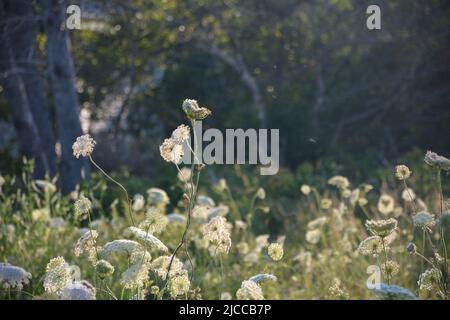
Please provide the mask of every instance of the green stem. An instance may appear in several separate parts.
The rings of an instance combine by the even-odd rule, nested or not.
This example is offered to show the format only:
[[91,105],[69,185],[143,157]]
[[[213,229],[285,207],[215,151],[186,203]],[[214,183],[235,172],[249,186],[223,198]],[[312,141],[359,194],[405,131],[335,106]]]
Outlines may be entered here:
[[110,180],[118,186],[124,191],[126,198],[128,206],[127,205],[129,212],[130,219],[131,221],[133,226],[135,226],[135,224],[132,213],[131,204],[127,190],[124,187],[124,186],[110,176],[94,161],[90,155],[89,154],[89,158],[92,164],[104,175]]

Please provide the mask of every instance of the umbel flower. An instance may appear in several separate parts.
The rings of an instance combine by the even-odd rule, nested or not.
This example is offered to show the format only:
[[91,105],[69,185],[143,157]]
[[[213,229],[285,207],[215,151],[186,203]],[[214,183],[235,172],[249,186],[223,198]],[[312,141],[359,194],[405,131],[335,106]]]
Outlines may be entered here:
[[228,253],[231,246],[231,242],[230,231],[231,226],[227,222],[225,218],[221,216],[216,216],[210,220],[207,224],[203,226],[203,234],[205,239],[211,242],[217,246],[216,250],[221,253]]
[[328,180],[328,184],[332,185],[342,190],[348,189],[350,185],[350,184],[347,178],[342,176],[334,176]]
[[264,298],[263,293],[261,287],[255,282],[250,280],[246,280],[242,282],[240,289],[237,290],[236,294],[236,298],[239,300],[264,300]]
[[75,138],[77,140],[73,143],[72,147],[73,151],[73,155],[78,159],[81,156],[86,157],[91,155],[94,149],[94,147],[96,143],[92,137],[88,134]]
[[309,185],[303,184],[305,185],[302,185],[300,189],[303,194],[305,195],[309,195],[309,194],[311,191],[311,189]]
[[416,227],[419,227],[424,229],[427,228],[433,227],[435,224],[435,222],[434,215],[431,214],[426,211],[422,211],[413,216],[413,222]]
[[175,164],[179,164],[181,161],[184,154],[182,145],[177,143],[174,139],[170,138],[164,140],[160,147],[160,153],[162,157],[165,161],[174,163]]
[[11,288],[13,289],[22,290],[24,285],[27,285],[32,277],[30,273],[20,267],[14,266],[8,263],[0,263],[0,285],[3,289],[7,289]]
[[109,277],[113,275],[115,269],[108,261],[104,260],[100,260],[95,263],[95,269],[100,279],[104,279]]
[[383,239],[378,236],[372,236],[367,238],[361,242],[358,248],[358,252],[363,255],[368,255],[376,257],[377,256],[383,251],[383,244],[382,240]]
[[129,256],[135,251],[142,251],[142,247],[138,242],[130,240],[124,239],[117,239],[119,240],[114,240],[105,244],[102,249],[100,253],[101,258],[102,257],[106,257],[112,254],[113,253],[120,253],[125,254]]
[[[167,273],[171,258],[171,256],[160,256],[151,263],[150,268],[154,273],[164,281],[167,277]],[[174,257],[171,267],[170,271],[169,278],[171,278],[175,276],[186,272],[187,271],[183,269],[184,266],[182,262],[176,257]]]
[[150,205],[159,206],[164,206],[170,203],[170,199],[165,191],[161,189],[157,188],[151,188],[146,191],[146,192],[148,196],[148,201]]
[[145,281],[149,278],[150,263],[151,257],[148,252],[134,252],[130,259],[131,265],[122,275],[120,283],[126,288],[130,289],[134,289],[143,288]]
[[67,285],[62,291],[60,296],[62,300],[96,300],[96,289],[88,281],[82,280],[83,281],[78,281]]
[[379,236],[379,237],[383,238],[388,236],[396,230],[397,226],[397,220],[393,218],[389,218],[391,219],[381,220],[367,220],[365,224],[367,230],[375,236]]
[[180,144],[182,144],[189,139],[190,135],[190,128],[187,126],[183,124],[181,124],[174,130],[171,137],[175,143],[182,145]]
[[63,257],[59,256],[50,260],[46,267],[46,274],[44,280],[44,288],[46,292],[53,293],[58,293],[62,291],[66,286],[72,282],[71,271],[70,267]]
[[160,250],[164,252],[168,252],[168,248],[157,238],[148,232],[136,227],[128,227],[126,230],[127,233],[131,234],[135,237],[146,246],[150,249],[155,249]]
[[190,99],[186,99],[183,101],[182,108],[183,110],[190,120],[202,120],[204,119],[211,114],[210,110],[204,107],[199,107],[199,106],[196,100]]
[[90,200],[82,195],[81,195],[79,199],[75,202],[74,206],[75,212],[75,217],[80,221],[85,219],[89,213],[89,212],[92,208],[92,204]]
[[447,158],[430,151],[427,151],[426,156],[425,154],[424,161],[430,166],[438,169],[441,170],[449,171],[450,169],[450,159]]
[[280,243],[273,243],[269,245],[268,250],[268,254],[272,260],[277,261],[281,260],[284,254],[283,247]]
[[139,228],[146,231],[151,234],[158,234],[162,232],[166,227],[169,221],[168,217],[167,216],[160,213],[159,209],[154,208],[150,208],[146,213],[145,219],[139,224]]
[[409,178],[412,172],[410,170],[406,165],[397,165],[395,168],[395,175],[398,180],[405,180]]
[[381,213],[386,216],[387,215],[393,211],[395,206],[394,200],[392,196],[385,194],[384,194],[380,196],[377,207],[380,212]]
[[88,230],[79,238],[75,246],[74,252],[76,256],[80,256],[83,252],[87,252],[90,253],[95,250],[96,242],[98,235],[97,231],[93,230]]
[[398,263],[392,260],[389,260],[387,261],[381,265],[382,272],[389,277],[390,277],[394,276],[398,274],[400,270],[400,267]]
[[189,291],[190,285],[189,277],[188,277],[187,273],[183,273],[185,274],[178,275],[170,279],[168,286],[171,297],[175,299],[177,296],[185,294]]
[[419,290],[422,290],[431,291],[439,287],[439,285],[441,277],[441,273],[439,269],[435,268],[432,268],[427,270],[421,274],[417,283],[419,287]]

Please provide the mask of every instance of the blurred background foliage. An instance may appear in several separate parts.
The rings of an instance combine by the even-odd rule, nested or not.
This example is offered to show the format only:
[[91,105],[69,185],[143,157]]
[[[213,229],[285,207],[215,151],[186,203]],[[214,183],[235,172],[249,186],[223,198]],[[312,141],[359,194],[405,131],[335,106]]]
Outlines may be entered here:
[[[212,109],[214,116],[204,123],[204,127],[227,128],[280,128],[281,164],[283,168],[277,176],[264,178],[281,194],[289,194],[300,181],[315,183],[335,172],[360,180],[382,176],[379,168],[392,168],[402,157],[418,163],[428,148],[445,155],[450,155],[450,107],[449,55],[450,43],[450,3],[444,0],[414,1],[378,1],[382,15],[382,30],[366,29],[366,9],[372,2],[363,0],[320,0],[316,1],[286,0],[213,1],[201,0],[178,1],[158,0],[100,1],[70,1],[81,8],[81,30],[65,30],[71,43],[70,51],[74,64],[75,88],[79,101],[82,130],[92,134],[98,142],[95,157],[105,169],[133,176],[146,177],[162,185],[169,184],[173,170],[159,158],[159,143],[184,119],[179,111],[183,98],[193,98]],[[0,125],[10,129],[2,130],[0,164],[1,172],[13,171],[22,152],[17,146],[20,128],[11,126],[13,116],[5,94],[5,87],[0,87]],[[49,82],[45,69],[50,62],[48,51],[50,39],[45,31],[45,1],[31,1],[31,14],[34,18],[36,60],[39,72]],[[46,94],[53,126],[57,128],[57,109],[64,108],[50,99],[55,89],[48,83]],[[59,172],[64,178],[63,155],[56,153]],[[52,5],[64,11],[68,3],[53,0]],[[214,167],[212,179],[223,174],[223,168]],[[55,130],[56,146],[63,129]],[[21,1],[9,1],[11,7]]]

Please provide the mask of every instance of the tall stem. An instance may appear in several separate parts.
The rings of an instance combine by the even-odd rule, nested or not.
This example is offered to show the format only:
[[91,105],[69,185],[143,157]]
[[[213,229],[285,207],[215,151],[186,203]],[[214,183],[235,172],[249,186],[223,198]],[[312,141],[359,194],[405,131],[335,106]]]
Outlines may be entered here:
[[124,191],[126,198],[128,206],[127,205],[129,212],[130,219],[131,221],[133,226],[135,226],[135,224],[132,213],[131,204],[127,190],[124,188],[122,184],[121,184],[110,176],[94,161],[90,155],[89,154],[89,158],[92,164],[104,175],[110,180],[118,186]]

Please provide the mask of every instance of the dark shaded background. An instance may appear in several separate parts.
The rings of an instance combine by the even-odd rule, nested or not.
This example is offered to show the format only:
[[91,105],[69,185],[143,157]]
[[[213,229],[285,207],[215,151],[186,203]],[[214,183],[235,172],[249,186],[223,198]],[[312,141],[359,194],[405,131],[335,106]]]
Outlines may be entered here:
[[[393,1],[331,0],[299,1],[288,0],[166,1],[111,1],[1,0],[0,13],[0,172],[7,173],[16,169],[20,154],[36,159],[37,176],[60,173],[63,191],[70,191],[80,181],[83,163],[74,159],[71,153],[72,141],[84,131],[91,133],[98,142],[94,157],[110,172],[126,167],[135,176],[157,178],[165,174],[166,165],[159,157],[159,143],[184,119],[180,109],[183,98],[193,98],[213,110],[213,116],[204,125],[219,128],[280,128],[281,164],[291,170],[308,161],[314,166],[333,163],[348,175],[368,175],[379,167],[392,167],[400,157],[414,150],[421,154],[428,149],[450,156],[450,4],[447,0],[425,1],[398,0]],[[81,30],[65,30],[66,8],[70,3],[81,6]],[[366,29],[366,8],[371,4],[380,5],[382,15],[382,30]]]

